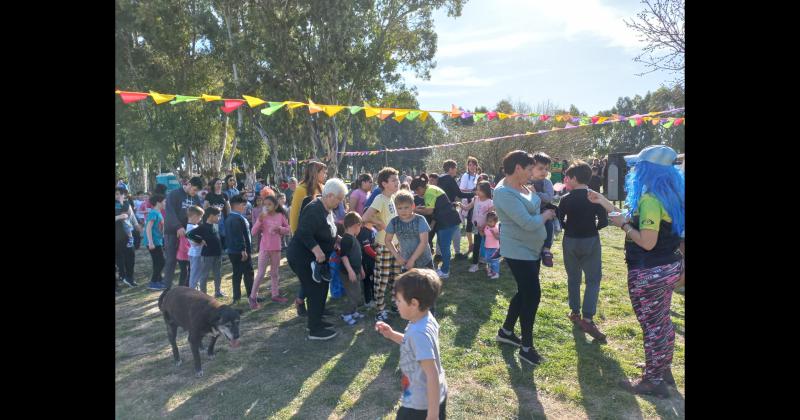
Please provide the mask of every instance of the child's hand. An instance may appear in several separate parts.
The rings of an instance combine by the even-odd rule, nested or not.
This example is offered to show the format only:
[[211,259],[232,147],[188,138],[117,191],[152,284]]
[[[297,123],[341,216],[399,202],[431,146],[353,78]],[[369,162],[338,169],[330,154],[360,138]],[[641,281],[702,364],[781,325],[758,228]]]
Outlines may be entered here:
[[396,263],[401,266],[403,266],[406,264],[406,260],[402,258],[403,257],[398,255],[395,259],[396,259]]
[[348,278],[350,282],[355,283],[357,280],[355,272],[351,270],[351,271],[348,272]]
[[242,259],[241,261],[244,262],[248,260],[249,256],[245,250],[241,251]]
[[155,249],[155,245],[151,243],[151,244],[148,245],[148,249],[150,250],[154,250]]
[[360,270],[361,276],[362,278],[366,278],[366,275],[363,267],[362,266]]
[[387,338],[392,332],[393,334],[393,329],[389,325],[382,321],[378,321],[375,325],[375,330],[382,335]]
[[410,270],[414,268],[415,261],[411,260],[407,260],[403,265],[406,270]]

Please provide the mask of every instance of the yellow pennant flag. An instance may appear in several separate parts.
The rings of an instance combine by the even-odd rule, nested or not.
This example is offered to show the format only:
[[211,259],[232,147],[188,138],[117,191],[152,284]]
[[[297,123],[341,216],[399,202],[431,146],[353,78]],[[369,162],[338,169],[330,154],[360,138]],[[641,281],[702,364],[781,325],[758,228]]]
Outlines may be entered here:
[[309,99],[308,106],[309,112],[310,114],[314,114],[318,112],[323,111],[323,107],[315,104],[314,102]]
[[286,101],[287,105],[290,110],[303,106],[306,106],[307,104],[301,102],[293,101]]
[[399,111],[395,111],[395,116],[396,117],[392,118],[398,122],[402,122],[405,118],[409,111],[407,110],[397,110]]
[[601,124],[610,118],[608,117],[599,117],[597,121],[597,124]]
[[374,108],[366,106],[365,105],[364,110],[366,118],[374,117],[375,116],[382,111],[378,108]]
[[202,94],[201,97],[205,102],[215,101],[222,100],[222,98],[221,96],[211,95]]
[[322,107],[324,112],[330,117],[331,117],[340,111],[345,108],[345,106],[335,105],[325,105],[323,106]]
[[380,112],[379,119],[384,120],[394,113],[394,111],[390,109],[381,109]]
[[161,104],[165,102],[169,102],[175,98],[175,95],[161,94],[153,91],[149,91],[150,95],[157,104]]
[[423,112],[419,115],[419,119],[424,122],[427,118],[429,114],[428,112]]
[[564,119],[565,118],[561,115],[557,115],[555,118],[557,122],[562,122]]
[[266,103],[266,101],[262,100],[262,99],[250,96],[244,95],[243,96],[243,97],[251,108],[254,108],[262,104]]
[[498,112],[497,114],[500,120],[502,120],[508,118],[509,115],[507,114]]

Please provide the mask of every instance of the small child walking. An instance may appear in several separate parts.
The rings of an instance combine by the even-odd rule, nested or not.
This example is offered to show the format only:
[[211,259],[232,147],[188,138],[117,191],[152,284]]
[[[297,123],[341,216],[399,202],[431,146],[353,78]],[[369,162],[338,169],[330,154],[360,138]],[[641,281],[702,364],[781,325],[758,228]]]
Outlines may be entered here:
[[484,228],[486,225],[486,217],[489,211],[493,210],[492,191],[491,184],[487,181],[480,181],[477,186],[476,198],[471,203],[467,205],[470,209],[474,207],[472,218],[472,222],[475,226],[474,233],[472,260],[472,264],[468,271],[473,272],[478,271],[481,259],[485,259]]
[[199,285],[202,292],[207,293],[207,281],[208,275],[213,269],[214,275],[215,297],[219,298],[221,295],[221,264],[222,246],[220,237],[218,233],[218,225],[220,218],[221,210],[213,206],[211,206],[206,209],[202,219],[202,223],[196,228],[186,233],[190,240],[201,244],[201,262],[199,265],[199,269],[192,271],[192,276]]
[[164,218],[161,211],[165,208],[165,197],[163,194],[155,193],[149,199],[151,206],[147,215],[145,233],[142,244],[148,248],[153,264],[153,269],[148,289],[153,290],[163,290],[166,288],[162,281],[162,273],[165,263],[165,259],[163,250],[164,240],[163,224]]
[[269,195],[263,198],[263,208],[251,232],[254,237],[261,236],[259,247],[258,270],[249,299],[251,309],[258,309],[260,305],[257,300],[259,286],[264,277],[267,263],[270,262],[271,292],[271,301],[284,304],[288,299],[280,296],[279,285],[279,270],[281,255],[281,241],[283,236],[290,233],[290,227],[283,207],[279,205],[277,198],[273,195]]
[[341,241],[341,260],[340,271],[347,275],[342,277],[342,281],[348,300],[341,316],[342,320],[349,325],[354,325],[359,319],[365,316],[356,310],[362,301],[362,280],[365,276],[365,271],[362,265],[362,257],[361,246],[357,238],[362,226],[362,220],[360,216],[357,212],[352,211],[347,213],[343,219],[344,231]]
[[181,244],[185,241],[188,245],[188,249],[186,253],[189,261],[188,273],[189,281],[188,286],[193,289],[197,289],[198,285],[199,274],[201,270],[202,260],[202,249],[203,247],[201,242],[194,241],[188,238],[188,233],[197,228],[202,221],[204,210],[198,206],[192,206],[187,209],[187,223],[186,230],[187,236],[181,237]]
[[485,258],[487,262],[487,274],[490,279],[499,279],[499,256],[497,252],[500,246],[499,237],[500,239],[498,223],[499,219],[497,215],[494,211],[489,211],[486,216],[486,224],[483,230],[484,234],[485,252]]
[[446,404],[448,389],[441,361],[439,341],[439,325],[433,314],[429,310],[434,304],[441,291],[441,281],[435,271],[428,269],[418,269],[414,268],[400,275],[395,282],[395,289],[400,316],[409,321],[404,334],[394,331],[391,326],[382,321],[376,322],[375,329],[386,338],[400,345],[400,368],[403,374],[401,381],[403,392],[400,406],[396,419],[446,419]]

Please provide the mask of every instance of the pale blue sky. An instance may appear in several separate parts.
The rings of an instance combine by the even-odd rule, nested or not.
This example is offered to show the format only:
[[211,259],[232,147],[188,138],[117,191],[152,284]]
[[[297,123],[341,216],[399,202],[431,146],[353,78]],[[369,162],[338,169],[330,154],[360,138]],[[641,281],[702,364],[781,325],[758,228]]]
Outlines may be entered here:
[[464,6],[461,18],[447,18],[445,11],[435,13],[435,25],[438,36],[437,67],[431,71],[431,78],[428,82],[416,79],[412,73],[405,73],[406,84],[417,86],[421,109],[450,109],[451,104],[471,110],[478,106],[486,106],[491,110],[498,101],[505,98],[533,105],[548,100],[564,108],[572,104],[590,114],[612,108],[619,96],[631,96],[656,90],[662,83],[669,85],[675,76],[666,72],[657,72],[642,76],[635,76],[644,70],[644,66],[633,61],[643,46],[636,32],[626,26],[622,19],[631,20],[642,7],[639,0],[566,0],[553,1],[535,0],[471,0]]

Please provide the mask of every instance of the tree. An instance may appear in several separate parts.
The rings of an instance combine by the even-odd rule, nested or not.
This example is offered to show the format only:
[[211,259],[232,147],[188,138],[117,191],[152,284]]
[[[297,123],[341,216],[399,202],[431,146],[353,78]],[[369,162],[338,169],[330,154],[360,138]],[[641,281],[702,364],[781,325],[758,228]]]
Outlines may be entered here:
[[649,70],[638,75],[647,74],[659,70],[666,70],[677,74],[677,83],[683,85],[685,80],[684,72],[685,68],[685,25],[684,21],[685,9],[685,0],[641,0],[646,8],[637,14],[637,19],[625,22],[627,26],[639,32],[643,41],[647,43],[640,55],[636,57],[635,61],[643,63]]

